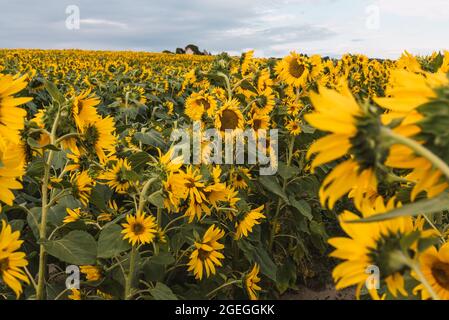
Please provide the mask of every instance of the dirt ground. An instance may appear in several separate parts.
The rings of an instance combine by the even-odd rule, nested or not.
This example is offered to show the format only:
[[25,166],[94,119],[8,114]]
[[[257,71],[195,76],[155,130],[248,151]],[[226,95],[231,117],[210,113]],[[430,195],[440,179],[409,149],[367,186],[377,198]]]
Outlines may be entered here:
[[337,291],[333,285],[329,284],[320,289],[316,291],[308,288],[302,285],[298,285],[298,290],[295,290],[295,292],[289,292],[282,296],[282,300],[353,300],[355,292],[353,288]]

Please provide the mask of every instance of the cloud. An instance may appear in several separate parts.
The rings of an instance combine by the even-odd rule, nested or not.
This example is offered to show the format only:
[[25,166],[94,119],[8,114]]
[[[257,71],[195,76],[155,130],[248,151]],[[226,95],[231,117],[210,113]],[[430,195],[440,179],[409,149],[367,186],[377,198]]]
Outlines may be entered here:
[[[16,0],[2,3],[2,18],[0,22],[0,47],[45,48],[70,48],[116,50],[139,50],[154,51],[171,50],[192,43],[215,53],[225,51],[237,54],[249,49],[255,49],[257,55],[282,56],[294,49],[301,52],[339,55],[342,50],[353,51],[367,51],[377,56],[390,55],[402,48],[414,47],[436,49],[444,46],[445,32],[448,28],[448,20],[436,19],[438,23],[416,23],[424,21],[416,16],[449,16],[449,7],[441,0],[429,0],[425,2],[414,0],[369,0],[364,1],[354,0],[182,0],[98,0],[94,1],[82,0]],[[365,30],[365,5],[376,3],[381,5],[381,29],[377,31]],[[67,5],[76,5],[80,8],[81,26],[80,30],[68,30],[65,25]],[[385,19],[383,13],[392,18]],[[401,17],[400,22],[395,18]]]
[[128,24],[115,21],[114,21],[99,19],[80,19],[80,27],[87,25],[97,26],[116,27],[124,29],[126,29],[128,28]]

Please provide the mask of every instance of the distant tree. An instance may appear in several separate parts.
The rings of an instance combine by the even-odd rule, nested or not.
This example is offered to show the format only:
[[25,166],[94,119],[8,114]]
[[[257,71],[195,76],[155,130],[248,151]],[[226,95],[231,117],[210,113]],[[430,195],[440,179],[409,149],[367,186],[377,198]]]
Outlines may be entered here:
[[174,53],[168,50],[163,50],[162,53],[171,54],[172,54]]
[[176,48],[176,54],[185,54],[185,50],[181,48]]
[[186,53],[189,49],[191,49],[189,50],[193,52],[193,54],[198,55],[202,55],[202,53],[199,49],[199,47],[193,44],[190,44],[185,47],[185,51]]

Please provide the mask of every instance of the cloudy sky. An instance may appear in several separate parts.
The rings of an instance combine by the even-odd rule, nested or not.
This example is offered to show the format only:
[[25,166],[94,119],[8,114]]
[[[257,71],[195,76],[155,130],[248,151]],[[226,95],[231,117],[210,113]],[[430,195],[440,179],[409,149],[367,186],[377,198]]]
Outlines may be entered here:
[[[166,49],[170,50],[193,43],[214,53],[226,51],[234,55],[253,48],[258,56],[282,56],[293,50],[310,54],[317,53],[324,55],[338,56],[346,52],[363,53],[373,57],[397,57],[404,49],[417,54],[425,54],[436,50],[449,49],[449,3],[445,0],[153,0],[13,0],[0,0],[1,13],[0,26],[0,48],[76,48],[87,49],[160,51]],[[73,5],[80,9],[80,29],[67,28],[67,22],[73,22],[72,15],[66,13],[67,7]]]

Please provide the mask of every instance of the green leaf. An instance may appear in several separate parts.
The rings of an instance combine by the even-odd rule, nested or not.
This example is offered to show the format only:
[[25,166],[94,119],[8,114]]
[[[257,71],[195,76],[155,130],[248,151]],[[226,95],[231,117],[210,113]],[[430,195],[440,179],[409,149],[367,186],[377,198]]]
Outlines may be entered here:
[[64,262],[77,265],[90,265],[96,263],[97,249],[97,244],[94,238],[87,232],[77,230],[69,233],[61,239],[57,240],[44,242],[44,247],[49,254]]
[[365,218],[355,220],[347,221],[345,222],[352,223],[365,223],[369,222],[382,221],[403,216],[416,216],[422,214],[430,214],[443,211],[449,209],[449,196],[446,192],[436,197],[429,199],[422,200],[418,202],[408,204],[401,207],[382,214],[378,214]]
[[159,190],[153,193],[148,197],[148,201],[152,204],[158,208],[163,209],[164,207],[164,199],[162,195],[162,190]]
[[288,199],[286,194],[281,187],[276,177],[274,176],[260,176],[259,181],[264,188],[280,197],[287,203],[288,203]]
[[299,168],[292,166],[288,166],[283,162],[280,161],[278,165],[278,171],[281,177],[285,180],[290,179],[300,173]]
[[296,282],[297,275],[297,271],[295,265],[295,264],[290,261],[287,261],[287,262],[281,265],[278,269],[276,277],[276,285],[280,293],[282,294],[290,287],[294,286]]
[[145,164],[149,162],[151,160],[150,159],[149,155],[145,152],[138,152],[133,154],[127,159],[131,162],[130,163],[132,168],[137,172],[144,168]]
[[54,101],[56,101],[61,104],[63,104],[65,100],[64,97],[55,84],[49,81],[45,80],[44,83],[44,85],[46,89]]
[[175,262],[175,260],[173,256],[170,253],[166,252],[162,252],[157,255],[150,258],[149,259],[150,262],[155,264],[164,265],[169,265]]
[[160,133],[154,130],[151,130],[147,132],[138,132],[134,134],[134,138],[144,144],[162,148],[166,147],[165,146],[165,142]]
[[178,300],[177,296],[173,293],[171,289],[163,283],[157,282],[154,288],[150,289],[149,290],[150,294],[152,295],[155,300]]
[[312,209],[308,203],[308,202],[303,199],[297,200],[292,196],[290,196],[289,199],[292,206],[297,209],[300,213],[311,221],[313,219],[312,210]]
[[111,193],[110,189],[106,186],[102,184],[96,184],[92,191],[90,198],[90,203],[94,204],[98,209],[102,210],[106,210],[107,208],[106,204],[109,200],[111,196]]
[[129,242],[123,239],[122,228],[116,224],[112,224],[103,229],[100,234],[98,242],[98,258],[110,258],[114,257],[123,252],[132,248]]

